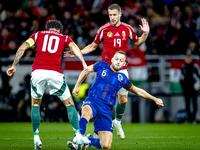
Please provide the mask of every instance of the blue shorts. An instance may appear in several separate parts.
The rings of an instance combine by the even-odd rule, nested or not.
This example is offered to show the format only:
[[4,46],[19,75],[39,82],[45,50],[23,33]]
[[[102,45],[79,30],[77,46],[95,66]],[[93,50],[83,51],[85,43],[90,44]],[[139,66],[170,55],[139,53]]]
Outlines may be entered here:
[[93,113],[94,125],[94,132],[101,131],[108,131],[113,132],[112,119],[111,113],[112,111],[112,106],[110,106],[104,103],[100,102],[99,102],[96,100],[94,100],[87,98],[84,102],[83,106],[88,105],[92,108]]

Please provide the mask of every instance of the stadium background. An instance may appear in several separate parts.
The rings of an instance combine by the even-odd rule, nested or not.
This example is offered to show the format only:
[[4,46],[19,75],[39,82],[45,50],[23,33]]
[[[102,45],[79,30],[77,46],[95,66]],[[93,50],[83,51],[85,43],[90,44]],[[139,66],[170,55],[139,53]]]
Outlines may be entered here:
[[[141,24],[140,19],[144,16],[150,24],[150,33],[145,43],[138,48],[133,47],[130,41],[128,48],[130,78],[134,84],[146,90],[150,93],[163,99],[165,107],[158,109],[153,102],[148,101],[130,94],[128,104],[122,122],[177,122],[176,113],[185,108],[184,100],[181,91],[179,83],[180,67],[183,62],[184,54],[188,53],[192,54],[197,64],[200,66],[200,0],[127,0],[60,0],[56,1],[50,0],[24,0],[18,1],[10,0],[0,2],[0,97],[0,121],[30,121],[30,110],[29,81],[31,70],[31,65],[35,55],[36,47],[27,50],[20,62],[17,71],[13,77],[9,78],[6,76],[5,72],[12,62],[15,54],[19,46],[32,34],[41,30],[45,30],[45,25],[48,20],[55,19],[60,20],[64,27],[64,34],[68,34],[77,44],[81,49],[92,42],[99,27],[109,21],[107,10],[108,6],[113,3],[118,3],[122,9],[122,14],[121,21],[130,24],[134,29],[139,37],[142,33],[138,25]],[[65,108],[57,98],[45,94],[43,100],[41,111],[41,119],[44,123],[53,121],[64,122],[68,121]],[[71,59],[63,59],[63,71],[71,91],[81,69],[79,60]],[[88,64],[96,62],[100,59],[102,48],[102,44],[100,44],[97,50],[84,56]],[[85,83],[91,84],[94,76],[90,74]],[[78,108],[83,97],[75,97]],[[200,97],[198,97],[198,108],[200,108]],[[200,112],[199,110],[197,116],[200,121]]]

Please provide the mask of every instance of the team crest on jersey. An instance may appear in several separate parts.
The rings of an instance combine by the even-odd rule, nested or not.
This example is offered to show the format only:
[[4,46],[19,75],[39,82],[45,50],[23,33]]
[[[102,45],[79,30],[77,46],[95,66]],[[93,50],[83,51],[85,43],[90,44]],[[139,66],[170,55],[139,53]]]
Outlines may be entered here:
[[113,34],[110,30],[107,34],[108,37],[112,37],[113,35]]
[[118,80],[121,82],[123,80],[123,76],[120,74],[118,74]]
[[126,40],[126,35],[125,31],[122,31],[122,32],[123,39],[121,40]]

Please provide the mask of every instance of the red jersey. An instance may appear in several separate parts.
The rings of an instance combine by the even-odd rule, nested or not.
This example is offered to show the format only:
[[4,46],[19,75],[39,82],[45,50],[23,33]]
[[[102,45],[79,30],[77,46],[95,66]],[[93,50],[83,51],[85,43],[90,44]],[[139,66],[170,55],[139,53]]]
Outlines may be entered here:
[[37,46],[37,50],[36,57],[33,63],[32,67],[32,71],[38,69],[53,70],[62,73],[61,63],[62,57],[62,53],[65,47],[65,46],[69,46],[70,43],[74,41],[69,37],[66,35],[64,35],[54,30],[50,30],[48,31],[40,31],[30,36],[30,38],[32,38],[36,44]]
[[[105,24],[99,28],[99,29],[95,38],[94,43],[99,44],[102,40],[103,42],[103,48],[102,57],[102,61],[105,61],[111,64],[111,60],[114,55],[117,51],[124,51],[126,54],[127,50],[128,42],[129,39],[135,42],[138,40],[137,36],[135,32],[131,26],[125,23],[121,22],[121,24],[117,27],[112,26],[112,24],[110,23]],[[124,69],[128,68],[127,67],[127,65],[122,68]]]

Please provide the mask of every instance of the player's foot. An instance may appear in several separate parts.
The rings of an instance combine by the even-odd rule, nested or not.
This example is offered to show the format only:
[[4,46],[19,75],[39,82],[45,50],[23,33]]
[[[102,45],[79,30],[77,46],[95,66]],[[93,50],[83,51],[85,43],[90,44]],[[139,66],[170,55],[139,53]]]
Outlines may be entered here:
[[126,138],[125,137],[125,136],[124,132],[122,128],[121,121],[117,121],[115,118],[112,122],[112,123],[115,127],[117,131],[117,135],[122,139]]
[[73,140],[73,142],[74,142],[79,145],[80,144],[90,144],[91,142],[87,137],[80,134],[81,133],[76,133],[76,135]]
[[68,141],[67,144],[68,147],[73,150],[87,150],[89,148],[89,144],[79,144],[79,145],[75,143],[72,141]]
[[41,138],[34,138],[35,150],[39,150],[42,149],[42,143],[40,139]]

